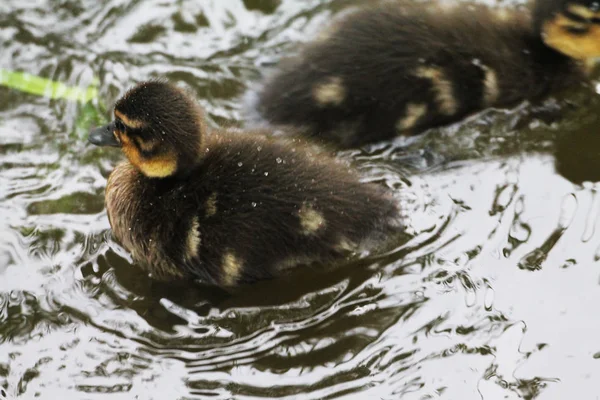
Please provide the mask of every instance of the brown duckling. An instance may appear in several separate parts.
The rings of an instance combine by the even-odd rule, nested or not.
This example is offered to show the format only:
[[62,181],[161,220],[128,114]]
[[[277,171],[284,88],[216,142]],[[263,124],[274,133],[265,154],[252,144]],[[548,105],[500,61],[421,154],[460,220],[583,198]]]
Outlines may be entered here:
[[358,145],[403,135],[417,134],[429,128],[455,122],[486,108],[512,106],[524,100],[537,101],[557,91],[586,80],[590,60],[600,56],[600,3],[596,0],[536,0],[532,9],[500,9],[478,4],[461,4],[449,9],[432,3],[374,2],[343,15],[336,20],[313,41],[304,46],[296,57],[285,60],[256,93],[250,92],[252,113],[263,123],[303,128],[307,134],[346,146]]
[[98,146],[120,146],[128,161],[118,165],[108,178],[105,200],[110,223],[115,237],[132,255],[135,261],[155,278],[165,280],[193,278],[221,286],[233,286],[273,277],[292,267],[318,262],[332,262],[369,243],[374,244],[402,231],[396,201],[383,187],[364,183],[345,165],[297,139],[276,139],[260,132],[237,132],[218,129],[208,134],[202,110],[182,89],[162,81],[149,81],[137,85],[115,103],[113,123],[90,132],[89,141]]

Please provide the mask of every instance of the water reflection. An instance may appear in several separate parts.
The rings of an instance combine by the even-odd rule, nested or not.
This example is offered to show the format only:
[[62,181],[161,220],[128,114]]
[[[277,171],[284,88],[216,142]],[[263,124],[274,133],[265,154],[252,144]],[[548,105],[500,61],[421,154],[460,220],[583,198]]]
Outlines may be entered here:
[[556,168],[557,172],[574,183],[580,184],[586,182],[596,182],[600,181],[600,121],[597,117],[598,111],[600,107],[594,107],[590,114],[583,123],[570,124],[568,132],[564,132],[557,140],[555,153],[556,161]]
[[[111,238],[101,200],[106,178],[118,156],[85,145],[76,124],[85,106],[37,97],[0,86],[0,383],[9,398],[199,399],[203,398],[404,399],[591,398],[597,391],[600,326],[594,309],[600,299],[597,261],[600,256],[596,227],[600,205],[594,183],[599,99],[592,88],[574,88],[571,94],[538,107],[523,106],[511,111],[490,110],[466,122],[432,132],[417,141],[384,143],[339,154],[356,162],[365,178],[395,188],[414,238],[384,254],[355,261],[322,275],[308,271],[231,293],[195,284],[177,286],[154,282],[132,267],[130,257]],[[0,3],[0,67],[43,75],[76,86],[85,86],[99,77],[102,103],[92,105],[99,118],[108,118],[107,106],[134,81],[163,75],[195,91],[213,123],[239,125],[239,100],[247,83],[262,73],[264,65],[273,62],[349,2],[345,1],[173,1],[43,2],[32,4],[10,0]]]

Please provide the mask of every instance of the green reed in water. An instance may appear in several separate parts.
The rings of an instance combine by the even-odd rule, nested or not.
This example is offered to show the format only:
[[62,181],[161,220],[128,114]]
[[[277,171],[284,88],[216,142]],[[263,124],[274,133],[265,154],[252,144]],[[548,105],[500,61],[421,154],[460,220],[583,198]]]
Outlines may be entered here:
[[81,138],[85,136],[91,127],[105,122],[104,112],[106,109],[103,104],[98,102],[98,80],[95,80],[90,86],[83,88],[82,87],[70,86],[64,83],[52,80],[24,72],[7,70],[0,68],[0,85],[2,85],[19,91],[52,99],[60,99],[77,102],[82,104],[75,122],[75,131],[77,136]]
[[68,86],[66,84],[23,72],[0,69],[0,84],[20,91],[53,99],[62,99],[79,102],[85,104],[97,99],[98,95],[97,82],[96,80],[93,85],[86,88]]

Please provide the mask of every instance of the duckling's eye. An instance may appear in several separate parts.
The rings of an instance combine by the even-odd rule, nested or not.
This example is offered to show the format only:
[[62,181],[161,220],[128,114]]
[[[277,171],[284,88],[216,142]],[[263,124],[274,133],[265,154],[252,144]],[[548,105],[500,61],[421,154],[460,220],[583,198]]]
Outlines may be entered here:
[[596,17],[591,19],[591,23],[596,24],[600,24],[600,17]]
[[117,119],[115,122],[115,126],[116,130],[122,133],[126,132],[125,131],[125,127],[124,123],[120,120]]
[[580,24],[582,25],[573,25],[565,27],[566,31],[570,33],[577,34],[584,34],[588,32],[589,31],[589,27],[586,25]]

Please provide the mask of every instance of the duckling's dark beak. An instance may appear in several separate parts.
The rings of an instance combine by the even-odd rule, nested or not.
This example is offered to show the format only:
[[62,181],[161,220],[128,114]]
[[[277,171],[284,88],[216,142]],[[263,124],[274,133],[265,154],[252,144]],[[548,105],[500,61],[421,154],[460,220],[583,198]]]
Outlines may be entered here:
[[89,142],[95,145],[100,146],[105,146],[120,147],[121,145],[117,140],[114,135],[115,125],[114,121],[109,124],[92,130],[91,129],[88,139]]

